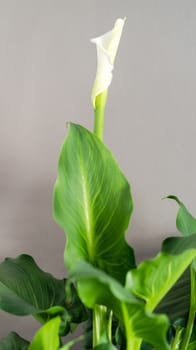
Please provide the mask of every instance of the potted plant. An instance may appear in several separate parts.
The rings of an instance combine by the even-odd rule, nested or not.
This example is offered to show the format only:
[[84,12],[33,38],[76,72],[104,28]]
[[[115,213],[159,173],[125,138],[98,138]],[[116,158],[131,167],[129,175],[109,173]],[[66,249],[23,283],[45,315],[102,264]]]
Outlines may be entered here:
[[[54,187],[53,204],[54,218],[66,233],[66,244],[64,258],[68,274],[66,279],[60,280],[41,270],[32,257],[24,254],[14,258],[6,258],[0,265],[0,306],[2,310],[20,316],[31,315],[40,322],[41,327],[30,342],[13,332],[6,337],[0,340],[0,350],[67,350],[75,344],[77,349],[116,350],[143,350],[147,349],[166,350],[196,350],[196,340],[195,316],[196,308],[196,220],[177,197],[171,195],[167,197],[176,201],[179,207],[176,220],[176,226],[180,233],[179,237],[170,237],[163,241],[159,253],[151,259],[143,261],[136,267],[134,250],[124,238],[133,210],[133,200],[129,184],[110,151],[103,142],[104,112],[108,90],[112,77],[113,66],[125,20],[119,18],[111,31],[91,41],[96,44],[98,61],[95,81],[92,92],[92,100],[95,116],[94,129],[93,133],[82,126],[69,123],[66,137],[60,152],[57,180]],[[83,323],[83,332],[67,342],[67,335],[74,332],[77,326]]]

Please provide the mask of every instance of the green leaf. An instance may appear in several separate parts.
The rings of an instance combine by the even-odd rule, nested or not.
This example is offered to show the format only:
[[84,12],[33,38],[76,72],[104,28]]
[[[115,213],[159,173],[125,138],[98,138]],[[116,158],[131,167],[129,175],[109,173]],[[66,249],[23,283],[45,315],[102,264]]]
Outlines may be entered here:
[[60,317],[57,317],[52,319],[42,326],[35,335],[28,349],[29,350],[58,350],[59,348],[60,342],[58,332],[59,334],[60,321]]
[[127,181],[113,157],[111,153],[101,141],[92,133],[81,126],[73,124],[69,124],[69,131],[61,150],[58,167],[58,175],[54,190],[53,210],[56,221],[65,231],[67,235],[67,244],[65,252],[65,262],[69,270],[78,260],[87,261],[105,271],[110,275],[124,283],[126,272],[135,265],[133,250],[127,244],[124,237],[133,208],[133,203],[130,191],[130,187]]
[[164,241],[161,254],[160,252],[154,259],[147,260],[143,262],[135,269],[129,271],[127,275],[126,288],[139,297],[146,301],[146,308],[152,312],[155,308],[176,282],[191,263],[196,255],[196,235],[189,237],[173,237]]
[[185,236],[188,236],[196,233],[196,220],[187,209],[184,205],[179,199],[178,197],[171,195],[167,197],[165,198],[167,198],[175,200],[179,205],[179,208],[176,219],[176,226],[179,231]]
[[68,350],[74,345],[79,342],[83,341],[84,339],[83,335],[80,336],[71,340],[65,344],[59,349],[61,350]]
[[162,246],[162,251],[171,255],[179,255],[183,253],[188,250],[195,250],[196,248],[196,234],[193,234],[193,235],[185,237],[170,237],[164,240]]
[[117,348],[111,343],[103,343],[101,344],[100,344],[93,348],[93,350],[117,350]]
[[188,350],[195,350],[196,348],[196,341],[194,341],[190,343],[188,347]]
[[169,291],[157,306],[155,310],[156,312],[161,313],[167,314],[172,324],[176,321],[178,320],[182,320],[182,322],[186,320],[189,312],[190,298],[190,269],[187,269],[175,284]]
[[128,291],[114,279],[103,272],[82,261],[76,264],[71,271],[71,275],[77,282],[78,292],[81,299],[89,308],[93,308],[97,304],[106,306],[113,310],[115,315],[124,325],[127,331],[126,334],[130,338],[130,342],[132,341],[141,342],[142,339],[151,344],[156,348],[160,350],[169,350],[169,348],[166,340],[166,336],[168,325],[168,319],[163,315],[155,315],[145,310],[145,304],[140,300],[135,297],[132,293]]
[[188,348],[188,350],[195,350],[196,348],[196,326],[194,326],[192,333],[190,342]]
[[15,259],[7,258],[0,264],[0,308],[10,313],[17,315],[22,315],[37,314],[54,306],[63,306],[65,303],[65,284],[64,280],[58,280],[51,275],[43,271],[38,267],[33,258],[27,255],[21,255]]
[[74,285],[68,280],[66,280],[65,289],[65,293],[64,297],[65,307],[58,306],[54,306],[48,309],[43,311],[38,314],[38,318],[42,318],[45,322],[47,321],[51,318],[59,315],[61,318],[62,324],[61,322],[60,332],[61,336],[64,336],[73,331],[77,326],[79,324],[83,322],[87,319],[87,311],[85,307],[81,301],[78,296]]
[[1,339],[0,340],[0,350],[27,350],[29,343],[29,342],[22,338],[16,333],[14,332],[12,332],[8,334],[8,336]]

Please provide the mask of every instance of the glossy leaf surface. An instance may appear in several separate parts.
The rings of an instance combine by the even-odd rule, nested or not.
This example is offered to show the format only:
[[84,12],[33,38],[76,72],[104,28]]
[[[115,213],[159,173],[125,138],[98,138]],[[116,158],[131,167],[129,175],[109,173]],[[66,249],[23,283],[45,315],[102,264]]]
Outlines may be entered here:
[[59,334],[60,320],[60,319],[61,318],[57,317],[52,319],[42,326],[35,335],[28,349],[29,350],[58,350],[59,348],[60,342],[58,332]]
[[100,270],[96,269],[84,262],[80,262],[72,269],[72,277],[76,278],[80,299],[90,308],[94,308],[95,304],[105,305],[112,309],[117,318],[121,320],[124,325],[129,331],[129,335],[135,342],[141,339],[145,340],[159,350],[168,350],[169,348],[166,341],[166,334],[168,326],[167,318],[163,315],[156,315],[146,312],[144,303],[140,300],[134,297],[134,295],[126,290],[123,286]]
[[36,314],[53,306],[62,306],[65,302],[65,284],[64,280],[58,280],[51,275],[43,271],[38,267],[33,258],[27,255],[21,255],[15,259],[7,258],[0,264],[0,308],[10,313],[17,315],[21,315]]
[[124,237],[133,207],[129,184],[119,168],[111,153],[101,141],[92,133],[81,126],[73,124],[69,124],[69,130],[61,151],[58,167],[58,175],[54,190],[54,216],[59,225],[63,228],[67,236],[67,243],[65,253],[65,262],[69,269],[74,265],[77,260],[83,260],[89,262],[103,270],[120,281],[124,282],[126,272],[135,265],[133,251],[127,244]]
[[29,343],[29,342],[22,338],[16,333],[14,332],[12,332],[8,334],[8,336],[1,339],[0,340],[0,350],[27,350]]

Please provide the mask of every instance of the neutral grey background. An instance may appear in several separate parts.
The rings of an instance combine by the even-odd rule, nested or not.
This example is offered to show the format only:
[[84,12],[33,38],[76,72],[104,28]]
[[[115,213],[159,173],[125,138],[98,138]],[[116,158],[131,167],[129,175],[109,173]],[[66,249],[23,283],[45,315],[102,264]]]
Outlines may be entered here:
[[[56,176],[56,166],[60,147],[66,133],[66,122],[71,120],[92,129],[93,123],[93,114],[90,97],[96,66],[96,55],[95,46],[88,40],[111,29],[116,18],[128,16],[116,61],[113,81],[110,89],[105,121],[105,143],[109,146],[132,185],[135,207],[134,215],[126,237],[136,250],[138,261],[145,257],[151,257],[158,250],[162,238],[176,233],[175,224],[176,204],[168,200],[161,200],[165,195],[176,194],[184,201],[194,214],[196,214],[196,169],[195,165],[196,125],[196,0],[77,0],[0,0],[0,214],[0,258],[10,256],[14,257],[23,252],[33,255],[38,263],[43,269],[61,277],[65,275],[63,256],[65,237],[63,231],[52,221],[51,202],[53,186]],[[0,320],[0,336],[5,336],[11,329],[17,331],[22,335],[30,339],[38,325],[32,318],[20,318],[1,313]]]

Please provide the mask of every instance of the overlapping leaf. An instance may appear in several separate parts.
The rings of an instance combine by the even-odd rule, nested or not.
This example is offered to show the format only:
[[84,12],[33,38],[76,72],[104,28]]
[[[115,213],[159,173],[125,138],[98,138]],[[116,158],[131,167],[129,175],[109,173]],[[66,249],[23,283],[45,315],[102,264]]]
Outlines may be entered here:
[[171,289],[160,302],[157,306],[155,310],[155,311],[159,313],[163,313],[167,314],[171,322],[172,323],[176,321],[177,320],[185,321],[187,318],[189,310],[190,300],[190,269],[187,269]]
[[133,293],[145,300],[147,309],[152,311],[158,304],[176,282],[191,263],[196,255],[196,235],[189,237],[171,237],[163,242],[162,251],[153,259],[142,262],[137,268],[130,271],[127,275],[126,287]]
[[124,282],[126,272],[135,265],[133,251],[127,244],[124,237],[133,207],[129,184],[120,170],[110,151],[106,147],[96,136],[81,126],[73,124],[69,124],[69,131],[61,151],[58,168],[58,176],[54,190],[54,216],[59,225],[64,229],[67,236],[67,243],[65,253],[65,262],[69,269],[73,266],[77,260],[82,260],[87,261],[98,267],[122,282]]
[[188,236],[196,233],[196,220],[188,210],[178,197],[171,195],[167,197],[167,198],[175,200],[178,203],[179,207],[179,208],[176,219],[176,226],[179,231],[185,236]]
[[0,308],[15,315],[21,315],[36,314],[44,310],[50,309],[51,307],[56,306],[60,307],[65,305],[65,281],[56,279],[50,274],[43,271],[38,267],[33,258],[27,255],[21,255],[15,259],[7,258],[0,264]]
[[0,340],[0,350],[27,350],[29,343],[28,341],[20,337],[17,333],[13,332],[12,332],[8,334],[8,336],[1,339]]
[[[190,297],[190,272],[188,268],[185,272],[176,283],[160,303],[157,307],[157,312],[166,313],[169,317],[172,322],[179,320],[186,320],[189,311]],[[177,229],[181,232],[184,237],[174,238],[169,238],[163,245],[163,250],[166,252],[170,251],[171,254],[177,254],[181,253],[186,249],[191,247],[196,247],[196,220],[183,203],[178,197],[171,195],[166,198],[175,200],[178,203],[179,207],[176,218],[176,225]],[[192,265],[195,271],[196,269],[196,261],[194,258]]]
[[60,317],[57,317],[52,319],[42,326],[35,335],[28,349],[29,350],[58,350],[60,344],[59,333],[60,321],[61,323]]
[[159,350],[168,350],[169,348],[166,339],[166,334],[168,326],[167,318],[163,315],[155,315],[146,311],[144,303],[136,298],[132,293],[128,291],[120,284],[118,282],[101,271],[84,262],[78,262],[73,268],[71,274],[77,281],[79,295],[82,300],[89,308],[93,308],[97,304],[105,305],[114,311],[114,313],[121,321],[124,325],[133,341],[140,342],[144,339],[145,340]]

